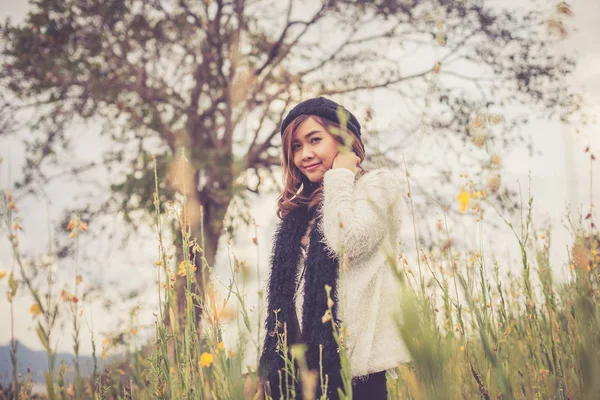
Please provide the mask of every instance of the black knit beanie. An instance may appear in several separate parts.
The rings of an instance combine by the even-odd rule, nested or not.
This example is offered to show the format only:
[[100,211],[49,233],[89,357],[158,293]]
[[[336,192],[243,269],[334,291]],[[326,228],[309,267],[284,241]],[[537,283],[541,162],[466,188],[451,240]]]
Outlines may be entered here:
[[323,97],[319,97],[306,100],[298,104],[291,110],[283,121],[281,128],[281,133],[283,136],[283,133],[289,124],[297,117],[301,115],[313,115],[321,117],[333,122],[340,123],[338,116],[338,108],[339,108],[348,114],[348,120],[346,126],[359,140],[362,145],[361,136],[361,127],[355,116],[344,107],[333,101]]

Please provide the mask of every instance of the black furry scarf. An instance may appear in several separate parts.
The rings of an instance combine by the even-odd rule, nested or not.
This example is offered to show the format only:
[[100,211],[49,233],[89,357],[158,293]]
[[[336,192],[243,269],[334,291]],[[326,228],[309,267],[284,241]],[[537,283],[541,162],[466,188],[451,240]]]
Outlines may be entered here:
[[[288,346],[295,343],[304,343],[308,346],[306,357],[308,368],[319,371],[319,344],[323,345],[322,359],[323,367],[323,376],[328,375],[328,396],[333,399],[337,398],[337,387],[341,387],[340,359],[330,321],[322,324],[322,318],[327,309],[327,296],[325,290],[325,284],[332,287],[330,295],[334,303],[332,311],[334,321],[339,323],[337,293],[338,267],[338,257],[331,258],[327,252],[319,227],[322,219],[322,214],[318,211],[310,235],[310,243],[305,263],[304,298],[302,316],[302,335],[300,333],[294,300],[295,288],[298,277],[298,265],[301,253],[301,239],[306,232],[307,226],[312,216],[308,211],[307,206],[301,206],[287,214],[280,223],[276,231],[271,259],[271,270],[267,294],[268,304],[268,314],[265,324],[266,334],[259,366],[259,376],[270,381],[271,395],[275,398],[280,398],[278,370],[282,370],[283,392],[285,397],[286,376],[283,372],[284,364],[282,353],[279,349],[277,333],[283,334],[285,325]],[[321,393],[320,377],[317,386],[317,399]],[[299,389],[297,384],[295,393],[299,394]],[[276,316],[274,310],[278,310]]]

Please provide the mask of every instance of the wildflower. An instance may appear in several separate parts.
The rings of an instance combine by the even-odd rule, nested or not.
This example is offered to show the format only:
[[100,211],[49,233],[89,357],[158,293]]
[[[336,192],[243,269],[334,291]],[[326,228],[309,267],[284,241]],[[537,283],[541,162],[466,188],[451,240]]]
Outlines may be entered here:
[[13,224],[13,230],[18,231],[16,230],[20,230],[22,231],[23,229],[21,225],[20,224],[19,220],[15,220],[17,221]]
[[439,44],[443,46],[446,45],[446,41],[447,41],[445,33],[440,31],[436,33],[436,40],[438,43]]
[[500,183],[500,177],[497,175],[493,175],[489,178],[488,182],[488,186],[491,192],[495,192],[499,189]]
[[42,313],[41,309],[38,303],[34,303],[30,308],[30,313],[35,317],[36,317]]
[[463,346],[461,346],[460,349],[461,352],[464,352],[465,351],[465,347]]
[[209,367],[213,362],[213,358],[212,354],[205,352],[201,355],[200,361],[198,363],[200,367]]
[[232,319],[236,314],[235,310],[230,307],[223,307],[218,315],[218,318],[222,321],[228,321]]
[[72,232],[69,234],[69,238],[74,238],[77,236],[78,232],[84,232],[88,230],[88,228],[87,224],[77,219],[71,219],[68,224],[66,228],[68,230]]
[[[186,263],[187,262],[183,261],[179,264],[179,268],[177,274],[179,276],[186,276]],[[196,266],[194,265],[190,265],[190,272],[195,272],[196,270]],[[188,261],[189,265],[190,264],[192,263]]]
[[496,125],[502,121],[502,117],[499,115],[493,114],[491,114],[487,116],[487,121],[492,125]]
[[443,231],[443,226],[441,222],[442,221],[438,219],[436,222],[436,228],[439,232]]
[[471,198],[471,193],[467,191],[462,191],[457,198],[459,202],[461,212],[464,212],[467,208]]
[[334,304],[334,301],[330,298],[328,298],[327,303],[328,308],[332,308]]
[[0,271],[0,280],[4,278],[7,274],[7,272],[5,271]]
[[585,245],[581,243],[576,243],[572,250],[572,255],[574,264],[582,270],[587,267],[589,267],[590,261],[589,255],[587,249]]
[[230,349],[227,349],[227,356],[231,358],[233,358],[236,354],[235,352]]
[[77,275],[76,278],[76,284],[79,284],[83,282],[82,276],[81,275]]
[[78,297],[67,291],[68,290],[63,289],[61,292],[61,296],[64,302],[71,302],[76,303],[79,301]]
[[485,147],[484,146],[487,140],[487,136],[484,134],[478,134],[474,136],[473,141],[474,145],[479,148]]
[[162,265],[162,261],[160,260],[157,261],[156,262],[155,260],[154,265],[159,266],[160,266]]
[[452,247],[453,243],[452,239],[448,239],[441,245],[440,249],[442,253],[445,253]]
[[568,32],[563,23],[563,22],[555,18],[551,18],[546,21],[546,25],[547,29],[551,34],[556,33],[558,33],[562,39],[566,38],[568,34]]
[[494,167],[500,167],[501,165],[501,158],[499,154],[498,153],[494,153],[491,157],[490,162]]
[[138,331],[137,332],[137,328],[133,327],[134,328],[131,328],[130,332],[132,335],[136,335]]
[[225,350],[225,346],[223,341],[222,341],[218,343],[218,349],[221,350]]
[[570,16],[574,15],[573,14],[569,4],[568,3],[563,1],[556,6],[557,8],[557,12],[563,14]]

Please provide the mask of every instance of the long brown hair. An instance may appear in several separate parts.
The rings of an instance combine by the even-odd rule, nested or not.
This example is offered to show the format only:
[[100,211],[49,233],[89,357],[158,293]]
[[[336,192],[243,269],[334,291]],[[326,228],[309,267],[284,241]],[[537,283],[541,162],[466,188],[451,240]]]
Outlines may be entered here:
[[340,144],[345,145],[344,136],[352,138],[351,149],[360,159],[361,163],[365,160],[365,151],[362,142],[350,131],[345,127],[337,123],[318,116],[310,115],[300,115],[289,124],[282,135],[282,163],[284,187],[283,193],[279,197],[277,202],[278,206],[277,214],[279,218],[283,219],[289,212],[302,205],[308,204],[310,212],[318,205],[321,199],[323,189],[322,182],[318,183],[311,182],[296,166],[293,161],[292,139],[295,133],[304,121],[312,117]]

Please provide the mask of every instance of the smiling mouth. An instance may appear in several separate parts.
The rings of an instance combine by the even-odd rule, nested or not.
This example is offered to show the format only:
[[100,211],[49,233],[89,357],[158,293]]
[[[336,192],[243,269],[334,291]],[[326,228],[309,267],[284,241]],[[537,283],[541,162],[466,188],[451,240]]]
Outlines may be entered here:
[[318,163],[311,166],[303,168],[307,171],[312,171],[316,169],[320,164],[321,163]]

